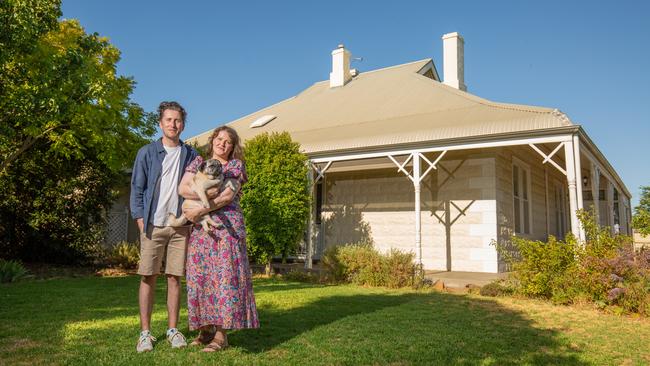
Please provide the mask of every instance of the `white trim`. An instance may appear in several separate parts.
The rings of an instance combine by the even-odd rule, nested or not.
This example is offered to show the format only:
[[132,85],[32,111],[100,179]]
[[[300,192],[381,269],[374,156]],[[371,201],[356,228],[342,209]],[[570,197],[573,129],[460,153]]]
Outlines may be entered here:
[[410,154],[406,160],[401,164],[396,160],[393,156],[389,155],[388,156],[389,159],[398,166],[398,171],[400,171],[404,173],[411,181],[415,183],[414,177],[407,170],[403,169],[413,156],[413,154]]
[[[576,158],[573,138],[564,145],[565,153],[565,159],[567,175],[567,180],[569,195],[569,204],[570,226],[572,234],[581,242],[584,243],[584,231],[580,222],[577,216],[577,211],[582,208],[582,203],[581,176],[576,177],[576,173],[580,174],[579,165],[579,161],[576,165]],[[578,154],[578,160],[580,158]]]
[[[582,185],[582,172],[581,167],[580,146],[581,144],[579,136],[577,134],[573,136],[573,146],[574,158],[575,170],[578,175],[578,181],[576,186],[577,190],[577,210],[584,210],[584,205]],[[578,230],[579,238],[582,243],[585,243],[586,237],[583,226],[579,222]]]
[[332,161],[328,161],[326,165],[323,169],[320,169],[317,164],[318,163],[311,163],[312,167],[317,173],[318,174],[316,178],[312,181],[311,186],[315,185],[319,180],[323,178],[325,173],[332,163]]
[[564,145],[564,141],[558,144],[558,145],[551,153],[547,155],[540,149],[534,144],[530,144],[528,145],[541,155],[544,159],[542,162],[542,164],[549,162],[561,172],[565,175],[567,174],[565,170],[558,165],[552,158]]
[[447,150],[445,150],[441,152],[441,153],[434,161],[434,162],[429,161],[423,154],[420,154],[421,158],[425,160],[429,165],[429,168],[423,173],[421,178],[422,178],[426,177],[429,172],[433,169],[437,169],[436,165],[444,156],[447,152]]
[[[309,216],[307,230],[307,236],[305,266],[306,269],[312,269],[313,255],[313,241],[314,227],[315,221],[314,214],[316,206],[316,202],[310,206]],[[310,192],[310,196],[313,200],[315,186],[313,178],[313,168],[312,164],[309,165],[307,175],[309,186]]]
[[419,266],[416,271],[421,274],[422,266],[422,256],[421,233],[421,199],[420,194],[421,188],[420,183],[421,177],[420,154],[413,154],[413,173],[415,206],[415,246],[416,262]]
[[430,59],[430,61],[421,68],[417,73],[424,76],[429,70],[431,70],[433,75],[434,75],[434,79],[433,80],[440,82],[442,82],[433,62],[434,61]]

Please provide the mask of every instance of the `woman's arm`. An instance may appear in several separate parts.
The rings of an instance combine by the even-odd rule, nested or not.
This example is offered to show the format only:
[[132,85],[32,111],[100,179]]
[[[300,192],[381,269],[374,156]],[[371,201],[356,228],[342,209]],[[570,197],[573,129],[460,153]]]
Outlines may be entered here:
[[182,178],[178,188],[178,194],[187,199],[191,199],[198,200],[199,196],[195,193],[192,187],[192,183],[195,173],[185,172]]
[[184,209],[183,212],[186,218],[193,222],[197,222],[200,218],[202,216],[208,213],[221,208],[232,202],[240,188],[238,180],[233,179],[227,179],[224,183],[225,187],[221,193],[215,198],[210,201],[210,208],[194,208]]
[[[192,187],[192,182],[195,175],[196,174],[192,173],[186,172],[183,176],[179,185],[178,190],[179,195],[180,195],[186,199],[196,200],[200,200],[200,197],[196,193]],[[216,198],[219,194],[219,187],[215,188],[211,188],[206,191],[207,196],[210,198]]]

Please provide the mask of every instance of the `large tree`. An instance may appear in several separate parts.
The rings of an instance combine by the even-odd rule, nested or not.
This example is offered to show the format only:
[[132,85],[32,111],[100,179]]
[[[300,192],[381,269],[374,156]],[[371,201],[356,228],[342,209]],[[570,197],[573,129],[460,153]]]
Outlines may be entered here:
[[633,227],[638,230],[641,234],[645,236],[650,235],[650,186],[642,186],[641,189],[642,193],[641,194],[639,205],[635,207],[633,219]]
[[76,20],[58,20],[61,15],[60,0],[2,0],[0,4],[0,187],[0,247],[18,257],[29,256],[35,242],[47,248],[75,248],[102,225],[97,213],[109,205],[114,195],[111,189],[131,162],[135,152],[155,131],[155,119],[129,99],[135,84],[132,78],[117,75],[115,68],[121,53],[107,39],[96,34],[87,34]]
[[144,136],[150,135],[154,129],[151,124],[144,123],[144,114],[141,108],[128,98],[134,87],[133,79],[116,75],[116,66],[120,53],[107,39],[96,34],[86,34],[77,21],[71,20],[52,22],[60,13],[58,1],[39,0],[35,1],[5,0],[2,4],[0,30],[2,37],[2,55],[0,59],[0,174],[9,174],[13,162],[23,154],[28,153],[40,140],[47,141],[48,150],[65,157],[84,158],[91,147],[98,153],[98,158],[114,171],[122,168]]
[[243,188],[242,205],[246,221],[249,252],[250,257],[259,263],[270,263],[273,256],[281,255],[283,259],[295,252],[303,236],[310,209],[310,198],[308,186],[308,174],[307,157],[300,152],[300,145],[292,140],[289,134],[285,133],[261,134],[246,142],[245,147],[246,165],[249,181]]

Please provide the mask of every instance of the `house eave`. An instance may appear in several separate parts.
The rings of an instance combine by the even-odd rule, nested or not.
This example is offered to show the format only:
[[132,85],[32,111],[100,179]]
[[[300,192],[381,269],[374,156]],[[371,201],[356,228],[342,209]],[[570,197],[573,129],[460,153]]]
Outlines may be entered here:
[[366,154],[373,154],[380,153],[391,154],[406,150],[438,149],[465,147],[468,149],[479,148],[478,144],[487,144],[500,142],[506,145],[510,142],[514,145],[523,144],[516,141],[529,140],[533,138],[566,138],[567,135],[571,135],[579,131],[580,126],[575,125],[539,130],[533,130],[512,132],[489,135],[471,136],[430,141],[424,141],[386,146],[371,146],[360,148],[305,152],[311,160],[321,160],[329,158],[339,160],[347,156],[356,156]]
[[589,150],[592,156],[607,170],[608,174],[611,174],[616,182],[624,192],[627,197],[631,199],[631,194],[616,171],[609,162],[604,155],[598,148],[596,144],[593,142],[584,129],[580,125],[577,132],[581,140]]

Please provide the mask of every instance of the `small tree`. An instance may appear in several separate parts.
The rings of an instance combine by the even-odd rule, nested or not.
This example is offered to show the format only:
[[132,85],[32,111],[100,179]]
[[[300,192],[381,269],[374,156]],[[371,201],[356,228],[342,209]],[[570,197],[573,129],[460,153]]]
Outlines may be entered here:
[[636,229],[644,236],[650,235],[650,186],[642,186],[640,191],[642,191],[640,200],[639,205],[635,207],[635,210],[633,218],[633,227]]
[[270,264],[273,256],[282,255],[283,263],[290,254],[294,254],[302,237],[310,210],[310,197],[308,187],[308,176],[307,157],[300,152],[300,145],[292,140],[288,133],[261,134],[245,143],[246,166],[249,180],[243,189],[242,206],[246,222],[249,254],[257,263],[267,263],[267,273],[270,273]]

